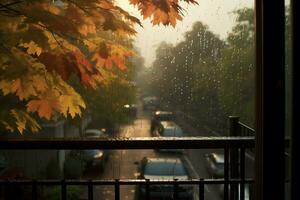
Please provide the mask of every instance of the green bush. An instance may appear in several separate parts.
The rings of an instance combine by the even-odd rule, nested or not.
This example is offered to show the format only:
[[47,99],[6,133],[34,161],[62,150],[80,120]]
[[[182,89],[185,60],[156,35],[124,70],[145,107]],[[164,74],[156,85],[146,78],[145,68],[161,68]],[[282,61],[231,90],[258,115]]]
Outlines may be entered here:
[[46,178],[49,179],[60,179],[61,177],[61,172],[58,161],[55,159],[53,159],[49,161],[46,167]]
[[[50,200],[61,200],[61,187],[59,186],[54,186],[50,187],[47,187],[45,190],[45,199]],[[70,200],[80,200],[80,196],[82,195],[83,191],[81,187],[79,186],[75,186],[71,185],[73,186],[67,186],[67,199]]]
[[70,179],[77,179],[81,177],[85,168],[85,163],[82,161],[80,159],[68,156],[65,161],[64,166],[64,174],[65,178]]

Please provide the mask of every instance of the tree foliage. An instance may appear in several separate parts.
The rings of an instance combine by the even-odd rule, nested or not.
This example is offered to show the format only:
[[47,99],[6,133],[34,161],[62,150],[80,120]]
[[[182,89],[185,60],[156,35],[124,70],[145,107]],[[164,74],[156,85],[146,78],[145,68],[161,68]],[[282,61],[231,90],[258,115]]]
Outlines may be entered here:
[[[21,133],[26,127],[35,132],[39,127],[34,118],[36,116],[50,120],[60,115],[74,117],[81,114],[86,105],[82,97],[68,82],[71,76],[76,76],[84,87],[96,88],[101,85],[106,77],[104,75],[114,67],[124,72],[127,68],[125,60],[134,55],[134,52],[120,41],[130,40],[136,32],[135,25],[141,25],[140,20],[132,16],[125,10],[116,5],[113,0],[92,0],[88,1],[82,0],[29,0],[25,1],[9,0],[2,0],[0,4],[0,89],[3,101],[9,96],[16,96],[18,100],[18,108],[1,105],[1,114],[0,123],[3,128],[13,131],[17,128]],[[128,0],[131,4],[136,5],[144,18],[151,18],[153,24],[175,25],[177,21],[182,19],[182,8],[178,3],[183,2],[195,4],[195,0],[164,0],[160,1],[152,0]]]
[[248,124],[253,125],[254,121],[254,94],[255,90],[254,71],[254,20],[253,9],[247,8],[234,11],[237,17],[235,26],[232,29],[227,38],[223,40],[217,35],[210,31],[208,26],[200,22],[196,22],[190,30],[186,32],[184,40],[174,46],[169,44],[163,43],[157,48],[156,59],[153,64],[152,68],[144,79],[150,79],[148,87],[153,95],[158,95],[163,103],[174,110],[181,110],[197,119],[199,124],[215,128],[221,130],[225,130],[227,122],[226,118],[230,115],[237,115],[241,117],[241,120]]

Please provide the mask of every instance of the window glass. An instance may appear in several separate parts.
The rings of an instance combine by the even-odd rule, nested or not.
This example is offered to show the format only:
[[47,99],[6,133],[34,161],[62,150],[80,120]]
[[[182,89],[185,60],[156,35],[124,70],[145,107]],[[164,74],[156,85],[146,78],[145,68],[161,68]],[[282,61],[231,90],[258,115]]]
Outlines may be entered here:
[[185,121],[208,135],[213,132],[226,136],[228,129],[228,116],[233,115],[239,116],[241,121],[250,126],[254,126],[255,73],[254,26],[254,20],[253,1],[203,1],[199,6],[187,7],[185,18],[177,24],[175,28],[162,26],[150,27],[149,22],[145,22],[145,27],[139,30],[135,43],[139,47],[141,55],[144,59],[144,67],[137,75],[137,81],[141,97],[156,96],[159,100],[159,105],[155,108],[148,109],[146,104],[144,111],[159,109],[173,111],[179,121]]
[[[292,128],[292,109],[293,111],[292,104],[292,56],[291,41],[292,37],[291,32],[291,4],[290,0],[285,0],[285,86],[286,84],[285,93],[285,120],[285,137],[290,140]],[[291,158],[290,149],[286,147],[285,155],[286,173],[286,179],[289,180],[290,178],[290,166]],[[286,195],[286,199],[290,199],[290,183],[286,183],[285,193]]]
[[[0,129],[6,128],[0,135],[6,138],[48,138],[81,139],[84,143],[85,130],[101,130],[110,138],[153,137],[151,130],[162,132],[164,128],[158,123],[151,123],[151,118],[157,110],[172,112],[172,115],[166,114],[157,120],[173,121],[180,128],[165,130],[166,135],[175,136],[228,136],[228,116],[239,116],[242,123],[254,128],[255,70],[254,0],[195,0],[198,4],[193,4],[194,0],[170,1],[167,2],[180,2],[181,8],[163,4],[168,0],[101,0],[99,4],[92,4],[97,0],[79,1],[54,0],[50,1],[21,1],[5,0],[0,10]],[[85,156],[83,152],[64,149],[52,150],[0,150],[0,168],[19,168],[25,178],[50,179],[101,179],[138,178],[140,173],[140,165],[143,158],[173,157],[185,157],[186,163],[150,163],[146,170],[153,174],[169,174],[184,175],[188,173],[192,178],[211,178],[213,172],[205,167],[205,153],[219,153],[224,154],[223,149],[193,149],[168,152],[156,151],[161,148],[154,144],[153,150],[110,150],[102,149],[85,151],[92,156]],[[98,186],[93,189],[101,199],[113,199],[114,187]],[[253,153],[247,151],[246,170],[246,178],[253,178],[254,161]],[[40,192],[47,191],[40,196],[47,199],[58,199],[60,194],[56,188],[44,187]],[[140,192],[132,185],[121,191],[123,199],[137,199],[133,194]],[[207,199],[220,199],[219,188],[207,187]],[[88,192],[72,188],[73,195],[78,197]],[[154,2],[157,6],[152,5],[132,5],[136,2]],[[30,119],[36,119],[41,129],[36,133],[32,133],[37,125]],[[170,16],[165,15],[169,9],[178,9],[178,13],[171,12]],[[10,112],[11,108],[22,108],[21,113]],[[287,75],[291,73],[287,62]],[[19,132],[25,128],[23,135]],[[54,195],[48,198],[47,193]],[[92,15],[98,15],[92,20]],[[111,2],[117,4],[112,7]],[[11,116],[6,120],[7,115]]]
[[170,162],[166,161],[166,162],[148,162],[145,168],[145,175],[149,175],[166,176],[175,175],[180,176],[187,175],[187,174],[181,162],[177,163]]

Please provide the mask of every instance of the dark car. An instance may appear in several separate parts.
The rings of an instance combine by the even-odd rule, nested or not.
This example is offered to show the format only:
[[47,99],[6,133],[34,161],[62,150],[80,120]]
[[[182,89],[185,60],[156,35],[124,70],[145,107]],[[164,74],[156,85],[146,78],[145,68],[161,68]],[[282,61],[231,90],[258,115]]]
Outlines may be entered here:
[[[140,178],[144,179],[155,180],[175,180],[173,179],[182,180],[187,180],[191,178],[188,172],[186,164],[179,158],[144,158],[141,163]],[[173,195],[173,185],[150,185],[150,199],[172,199]],[[191,200],[193,199],[194,191],[194,187],[190,185],[179,185],[178,199],[182,199]],[[139,189],[139,199],[145,199],[146,190],[144,185],[141,185]]]
[[137,116],[137,105],[135,104],[126,104],[125,106],[124,104],[124,109],[125,111],[128,116],[128,117],[132,118],[136,118]]
[[151,124],[150,131],[153,132],[156,127],[157,129],[157,127],[161,121],[173,121],[175,120],[175,116],[174,116],[173,112],[165,111],[158,111],[154,112],[151,120]]
[[224,176],[224,154],[210,153],[206,154],[205,153],[206,167],[208,172],[210,176],[212,176],[214,178],[223,178]]
[[[103,169],[106,161],[107,161],[109,155],[109,151],[108,150],[98,149],[89,149],[85,150],[74,150],[70,152],[70,155],[79,159],[85,162],[86,169],[100,167],[98,168]],[[87,138],[95,139],[99,138],[103,138],[107,137],[107,136],[104,131],[105,130],[95,129],[86,129],[84,133],[84,137]]]
[[146,110],[156,110],[158,108],[159,104],[158,98],[154,96],[149,96],[144,98],[143,99],[143,109]]

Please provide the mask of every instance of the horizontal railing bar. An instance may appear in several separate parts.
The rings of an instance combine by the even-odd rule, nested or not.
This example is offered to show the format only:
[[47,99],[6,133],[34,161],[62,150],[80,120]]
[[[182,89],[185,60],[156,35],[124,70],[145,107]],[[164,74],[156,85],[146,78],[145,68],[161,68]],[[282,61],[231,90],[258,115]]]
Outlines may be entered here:
[[[65,181],[57,180],[0,180],[0,185],[12,184],[29,185],[61,185],[62,183],[66,185],[90,185],[88,184],[95,185],[114,185],[116,182],[116,180],[110,179],[112,180],[63,180]],[[223,184],[226,182],[225,179],[192,179],[188,180],[176,180],[176,184],[177,183],[181,185],[190,184],[198,184],[202,183],[207,184]],[[144,179],[121,179],[117,182],[121,185],[144,185],[148,182]],[[169,180],[163,179],[165,180],[149,180],[149,185],[168,184],[174,184],[175,180]],[[240,182],[248,183],[252,183],[255,181],[252,179],[230,179],[229,178],[228,183],[242,183]]]
[[22,149],[26,150],[39,149],[163,149],[213,149],[224,148],[229,146],[239,148],[241,147],[246,148],[254,148],[255,140],[254,142],[254,137],[166,137],[134,137],[130,138],[116,138],[94,139],[79,138],[69,139],[56,138],[54,139],[6,139],[4,140],[0,138],[0,149]]

